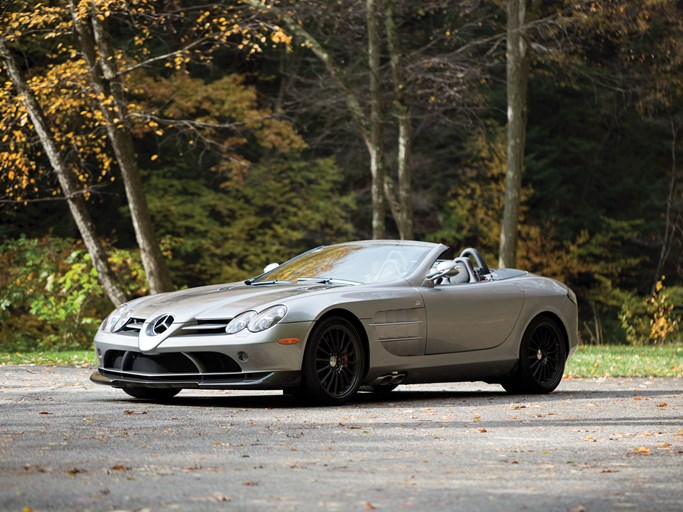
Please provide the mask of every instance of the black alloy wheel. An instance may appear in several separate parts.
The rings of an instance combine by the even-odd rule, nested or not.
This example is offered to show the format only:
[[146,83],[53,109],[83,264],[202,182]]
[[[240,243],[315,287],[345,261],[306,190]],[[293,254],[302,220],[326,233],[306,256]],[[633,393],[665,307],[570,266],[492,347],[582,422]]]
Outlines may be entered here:
[[157,388],[133,385],[122,388],[125,393],[136,398],[145,399],[155,401],[163,401],[171,399],[181,391],[181,388]]
[[302,389],[304,398],[311,403],[323,405],[340,405],[348,401],[354,396],[360,385],[365,369],[365,354],[359,333],[353,324],[344,318],[340,317],[331,317],[321,321],[314,329],[308,341],[305,353],[302,371]]
[[564,336],[556,321],[548,317],[541,316],[534,319],[530,324],[524,334],[520,349],[520,356],[515,374],[501,384],[510,393],[550,393],[559,385],[563,375],[566,358],[566,352]]

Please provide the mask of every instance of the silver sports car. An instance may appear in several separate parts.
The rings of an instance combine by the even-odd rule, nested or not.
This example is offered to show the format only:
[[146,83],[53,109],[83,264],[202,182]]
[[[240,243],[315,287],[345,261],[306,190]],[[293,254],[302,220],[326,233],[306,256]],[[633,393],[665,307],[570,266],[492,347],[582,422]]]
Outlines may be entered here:
[[478,250],[466,249],[456,258],[445,245],[410,241],[362,241],[317,247],[280,265],[271,264],[258,276],[242,282],[189,289],[140,298],[121,305],[105,319],[94,338],[99,367],[90,378],[95,382],[116,387],[135,397],[156,400],[170,399],[184,388],[217,389],[280,389],[312,404],[341,404],[351,399],[358,390],[386,393],[401,384],[480,380],[500,384],[511,393],[547,393],[554,390],[562,378],[565,362],[577,346],[577,296],[560,282],[515,269],[489,269]]

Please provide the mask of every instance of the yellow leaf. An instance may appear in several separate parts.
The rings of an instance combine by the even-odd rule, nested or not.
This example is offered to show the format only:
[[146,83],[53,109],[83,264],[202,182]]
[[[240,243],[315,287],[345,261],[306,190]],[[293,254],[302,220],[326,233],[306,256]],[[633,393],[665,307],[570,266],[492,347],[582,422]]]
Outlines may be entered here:
[[154,161],[158,159],[158,155],[155,154],[150,157],[151,162],[152,161]]

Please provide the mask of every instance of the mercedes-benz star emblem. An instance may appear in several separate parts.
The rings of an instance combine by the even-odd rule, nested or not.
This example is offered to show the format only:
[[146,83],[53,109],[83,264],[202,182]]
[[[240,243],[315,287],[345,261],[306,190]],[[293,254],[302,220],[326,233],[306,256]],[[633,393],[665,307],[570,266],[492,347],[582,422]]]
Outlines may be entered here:
[[149,334],[153,336],[159,335],[165,332],[170,328],[174,321],[174,317],[168,313],[157,318],[151,322],[150,330]]

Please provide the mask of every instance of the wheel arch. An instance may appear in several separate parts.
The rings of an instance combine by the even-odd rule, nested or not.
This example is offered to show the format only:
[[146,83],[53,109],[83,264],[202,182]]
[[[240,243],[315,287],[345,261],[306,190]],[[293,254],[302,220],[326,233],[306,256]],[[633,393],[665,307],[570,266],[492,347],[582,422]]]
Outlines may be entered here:
[[356,329],[360,336],[362,345],[366,356],[365,359],[365,363],[363,371],[363,379],[366,376],[370,367],[370,363],[369,338],[365,328],[359,318],[349,310],[341,308],[333,308],[335,309],[328,310],[315,321],[316,324],[321,321],[331,317],[340,317],[350,322]]

